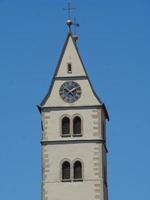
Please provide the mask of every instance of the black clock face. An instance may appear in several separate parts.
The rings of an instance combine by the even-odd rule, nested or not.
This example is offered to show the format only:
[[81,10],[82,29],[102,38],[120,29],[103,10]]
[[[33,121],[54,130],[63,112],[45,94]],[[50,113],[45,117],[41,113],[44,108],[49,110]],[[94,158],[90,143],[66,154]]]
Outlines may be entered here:
[[79,84],[75,82],[71,81],[69,82],[67,82],[63,83],[61,87],[60,86],[60,90],[59,93],[61,97],[65,102],[72,103],[79,99],[81,95],[81,89]]

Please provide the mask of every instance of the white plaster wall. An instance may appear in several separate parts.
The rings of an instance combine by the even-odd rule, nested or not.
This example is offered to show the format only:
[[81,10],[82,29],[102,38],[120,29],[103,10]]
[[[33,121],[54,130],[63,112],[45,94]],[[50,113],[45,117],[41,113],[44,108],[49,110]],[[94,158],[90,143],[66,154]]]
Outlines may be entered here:
[[[61,178],[61,176],[60,169],[61,169],[60,165],[63,160],[66,159],[71,161],[72,164],[75,159],[79,159],[82,160],[84,165],[83,178],[86,181],[94,180],[104,176],[102,176],[102,144],[89,143],[77,144],[78,143],[71,144],[67,144],[67,142],[64,146],[64,144],[50,145],[45,145],[43,146],[43,150],[48,154],[49,166],[49,172],[44,180],[46,181],[44,182],[52,182],[50,183],[60,182]],[[93,159],[94,157],[95,147],[98,148],[99,155],[97,157],[97,164],[98,165],[94,166],[94,162],[95,163]],[[94,168],[94,167],[97,167],[99,170],[99,175],[95,175]]]
[[[68,144],[62,145],[64,144],[54,145],[44,145],[42,150],[43,154],[43,160],[42,158],[43,166],[43,192],[44,190],[43,196],[43,200],[47,199],[48,200],[70,200],[81,199],[92,200],[96,199],[103,200],[103,186],[102,163],[102,144],[90,143],[85,143],[81,144]],[[61,182],[61,165],[60,165],[65,158],[73,164],[74,160],[78,159],[82,160],[83,164],[83,182]]]
[[[64,110],[52,111],[49,109],[46,110],[48,111],[42,112],[43,129],[44,127],[43,136],[43,140],[53,141],[58,140],[63,140],[86,139],[102,139],[101,116],[102,109],[100,108],[98,109],[92,109]],[[64,138],[66,137],[61,137],[61,120],[63,116],[68,116],[71,120],[71,122],[72,122],[74,117],[76,115],[80,116],[82,121],[82,137],[70,137]],[[73,128],[73,124],[71,123],[71,126],[72,129]],[[71,129],[71,135],[73,132],[73,130]]]
[[[43,195],[42,200],[55,200],[59,199],[64,200],[73,200],[77,198],[81,199],[83,198],[87,200],[107,200],[107,189],[104,182],[104,168],[106,165],[106,151],[103,144],[99,143],[93,142],[93,139],[102,139],[102,123],[104,119],[103,111],[101,108],[95,109],[88,108],[90,109],[84,109],[56,110],[46,109],[42,114],[43,128],[44,126],[43,137],[43,141],[55,141],[55,144],[48,144],[42,146],[42,187]],[[71,161],[70,162],[73,167],[73,162],[78,159],[83,161],[83,182],[71,182],[67,183],[61,182],[61,164],[64,159]],[[66,115],[69,116],[71,120],[74,116],[79,115],[83,121],[83,128],[82,137],[71,137],[67,138],[61,137],[61,118]],[[75,140],[89,140],[91,143],[84,142],[72,141]],[[62,144],[58,141],[67,141]],[[72,178],[73,176],[73,169],[72,171]],[[71,143],[67,143],[71,140]]]
[[[57,77],[63,77],[80,76],[84,76],[86,75],[84,69],[77,53],[76,49],[74,45],[71,37],[70,37],[67,44],[62,60],[60,65],[59,70],[56,76]],[[67,73],[67,63],[72,63],[72,73]]]
[[82,92],[81,96],[76,102],[72,103],[67,103],[64,101],[62,99],[59,94],[59,90],[61,86],[65,81],[60,80],[56,80],[54,83],[51,94],[45,103],[43,107],[68,107],[73,106],[71,107],[78,106],[84,106],[101,105],[100,103],[94,95],[88,80],[87,79],[85,80],[76,80],[76,82],[80,85]]
[[[64,183],[56,184],[58,183],[53,184],[49,183],[43,185],[43,189],[47,192],[47,195],[43,196],[43,200],[78,200],[76,199],[83,200],[104,200],[103,196],[103,192],[102,187],[103,189],[102,182],[98,181],[92,181],[94,182],[78,183],[80,182],[74,183]],[[95,185],[100,185],[99,188],[99,189],[96,188]],[[97,194],[96,190],[99,190],[99,191]]]

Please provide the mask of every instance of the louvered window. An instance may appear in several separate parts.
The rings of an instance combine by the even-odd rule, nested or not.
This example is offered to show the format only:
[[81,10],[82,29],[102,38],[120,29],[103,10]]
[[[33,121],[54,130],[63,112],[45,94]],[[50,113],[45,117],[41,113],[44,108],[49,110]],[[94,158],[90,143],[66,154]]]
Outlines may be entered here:
[[62,120],[62,136],[69,135],[70,133],[70,119],[68,117],[64,117]]
[[65,181],[70,180],[70,163],[66,161],[64,163],[63,161],[62,168],[62,181]]
[[82,165],[80,161],[76,161],[74,164],[74,168],[73,166],[74,172],[74,180],[82,180]]
[[74,118],[73,123],[73,134],[76,135],[80,135],[81,133],[81,121],[80,116],[79,118],[78,116]]

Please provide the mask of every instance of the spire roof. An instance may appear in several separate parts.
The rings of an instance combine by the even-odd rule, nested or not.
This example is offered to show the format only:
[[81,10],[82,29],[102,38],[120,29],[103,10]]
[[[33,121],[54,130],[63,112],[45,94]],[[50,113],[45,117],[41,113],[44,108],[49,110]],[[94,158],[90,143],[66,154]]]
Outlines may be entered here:
[[[87,106],[89,101],[89,105],[102,106],[105,111],[107,119],[108,117],[107,111],[105,107],[105,106],[96,94],[94,90],[90,81],[87,73],[80,55],[79,52],[75,39],[72,33],[70,31],[67,33],[67,37],[63,48],[53,77],[52,82],[49,89],[47,94],[41,103],[39,107],[41,108],[48,107],[53,105],[53,103],[52,104],[49,102],[53,102],[54,100],[50,101],[50,97],[53,96],[54,99],[54,95],[52,91],[55,90],[56,85],[56,81],[80,80],[85,80],[88,85],[89,91],[90,92],[93,99],[93,103],[90,98],[87,101]],[[73,69],[71,74],[69,73],[67,73],[66,67],[67,63],[71,63]],[[77,106],[83,106],[79,104],[81,103],[77,103]],[[83,94],[86,96],[83,98],[87,99],[86,94]],[[56,86],[58,87],[57,90],[59,90],[58,88],[61,86]],[[58,103],[60,106],[62,104]],[[69,105],[65,105],[63,106],[67,106]],[[56,105],[58,105],[57,104],[55,101]],[[82,89],[85,90],[85,88]],[[59,93],[59,92],[60,91],[56,92]]]

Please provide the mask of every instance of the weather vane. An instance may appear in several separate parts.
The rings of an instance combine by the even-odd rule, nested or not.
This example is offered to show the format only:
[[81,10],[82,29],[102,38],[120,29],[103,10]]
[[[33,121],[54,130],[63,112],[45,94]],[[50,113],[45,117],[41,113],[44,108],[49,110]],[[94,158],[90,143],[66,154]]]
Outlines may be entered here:
[[72,23],[74,26],[74,35],[76,35],[76,28],[80,26],[79,23],[78,24],[76,18],[74,18],[74,22]]

